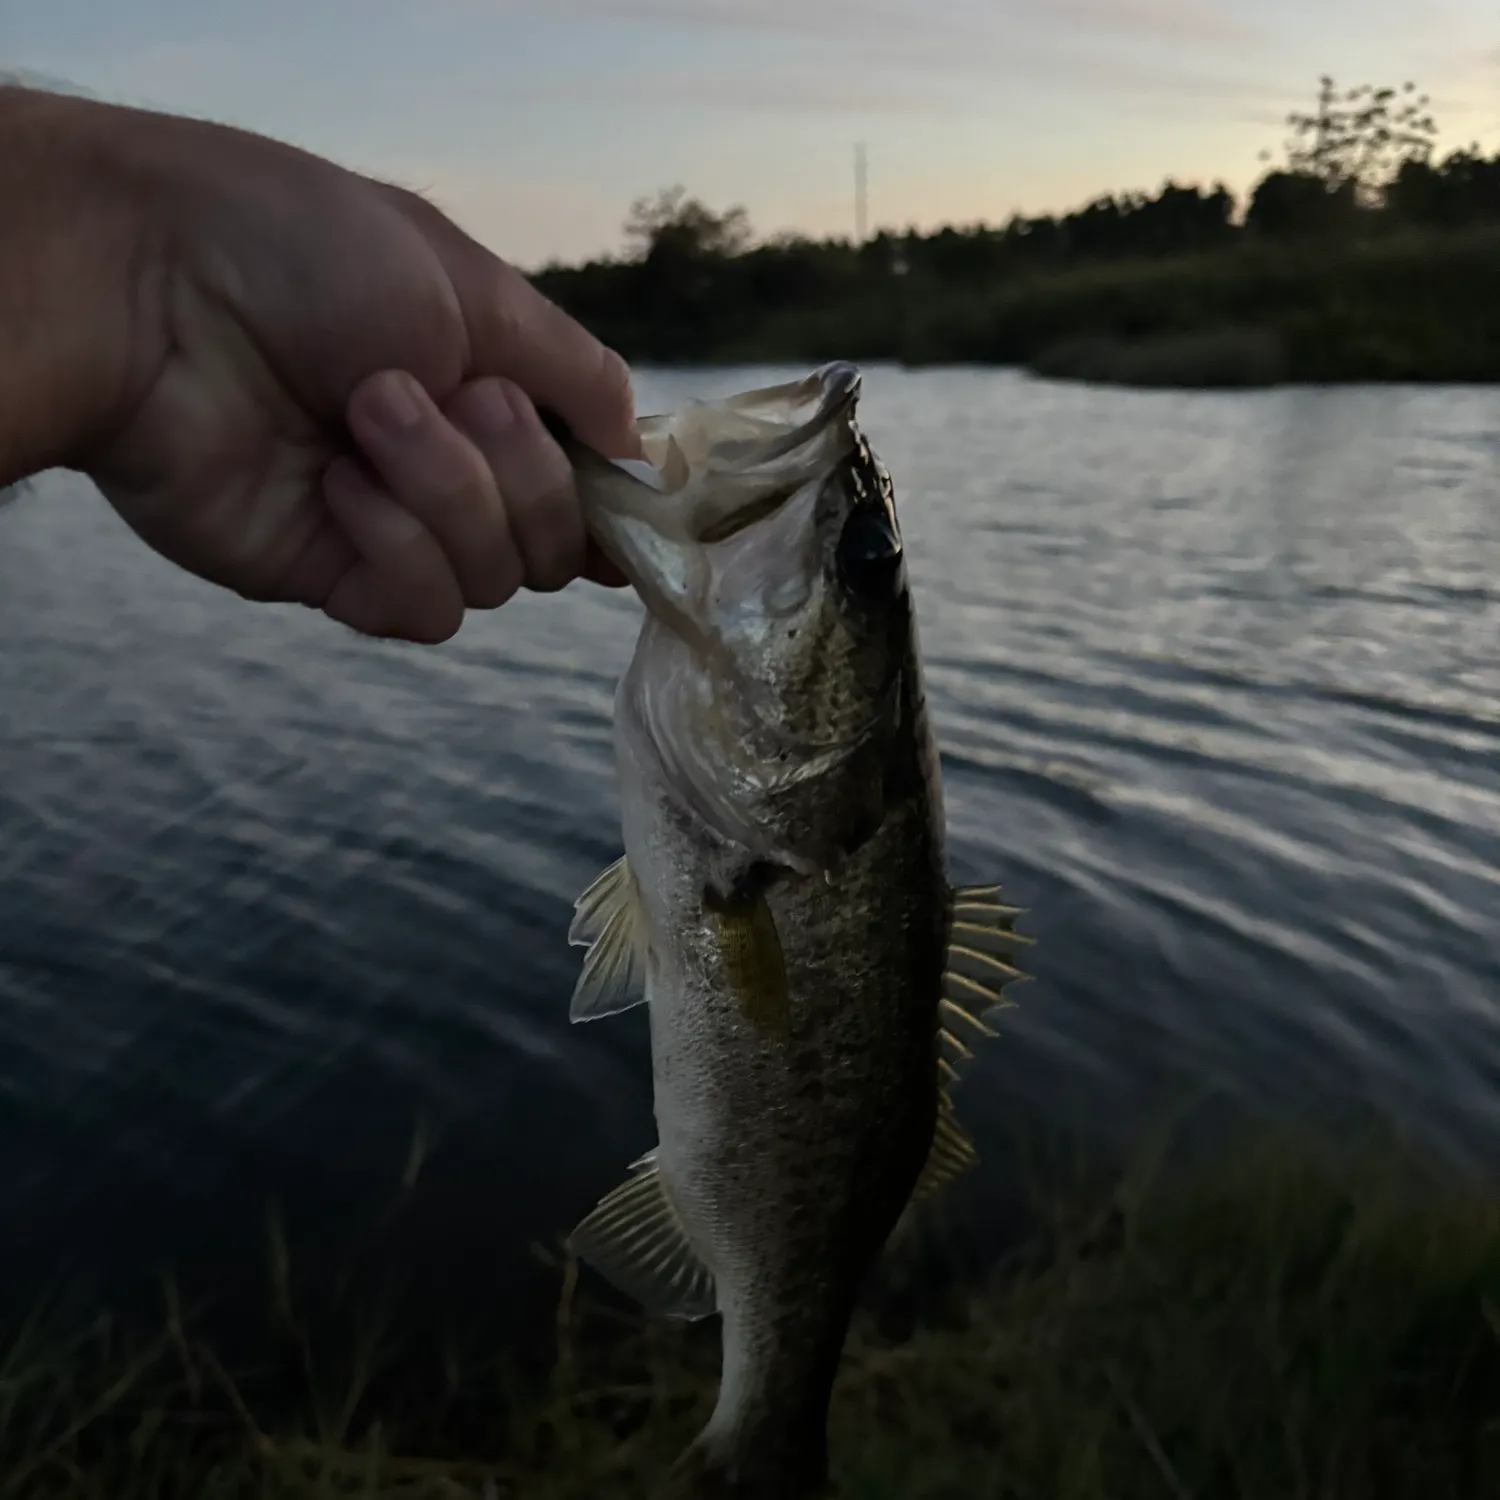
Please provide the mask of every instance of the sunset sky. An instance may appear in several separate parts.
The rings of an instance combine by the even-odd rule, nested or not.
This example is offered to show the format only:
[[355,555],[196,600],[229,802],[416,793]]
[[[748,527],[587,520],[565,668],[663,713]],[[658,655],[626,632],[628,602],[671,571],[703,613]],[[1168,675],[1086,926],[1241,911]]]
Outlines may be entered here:
[[1257,152],[1282,146],[1286,110],[1309,103],[1320,71],[1343,83],[1415,81],[1432,95],[1445,145],[1500,147],[1500,10],[1486,0],[1091,0],[276,0],[52,0],[3,7],[0,68],[26,70],[113,100],[200,115],[257,129],[427,192],[493,249],[524,266],[616,249],[631,198],[677,181],[716,206],[744,203],[757,230],[851,231],[854,142],[868,144],[871,225],[923,227],[1075,206],[1102,189],[1155,188],[1166,176],[1246,187],[1260,169]]

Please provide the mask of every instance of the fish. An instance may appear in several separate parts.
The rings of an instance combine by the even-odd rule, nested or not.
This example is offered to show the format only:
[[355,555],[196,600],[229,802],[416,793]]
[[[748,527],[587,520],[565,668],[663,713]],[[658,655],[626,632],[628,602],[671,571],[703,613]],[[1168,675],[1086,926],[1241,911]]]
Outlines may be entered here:
[[657,1143],[572,1231],[569,1249],[648,1311],[675,1318],[720,1317],[721,1381],[711,1417],[670,1473],[668,1495],[797,1500],[826,1493],[831,1392],[861,1290],[886,1246],[924,1200],[973,1166],[978,1155],[954,1108],[952,1089],[1017,980],[1022,935],[999,887],[949,884],[939,758],[925,699],[916,620],[892,480],[857,423],[858,367],[833,361],[802,378],[639,420],[643,459],[607,460],[551,424],[570,460],[587,530],[645,605],[641,629],[615,698],[614,734],[623,852],[576,900],[568,941],[585,950],[569,1013],[579,1023],[647,1006]]

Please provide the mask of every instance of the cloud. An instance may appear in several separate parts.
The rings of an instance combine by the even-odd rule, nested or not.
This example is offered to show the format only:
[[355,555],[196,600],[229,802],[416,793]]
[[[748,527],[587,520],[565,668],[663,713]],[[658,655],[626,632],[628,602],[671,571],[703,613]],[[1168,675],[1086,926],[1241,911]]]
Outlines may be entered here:
[[[1099,29],[1148,38],[1242,45],[1260,35],[1221,0],[998,0],[819,0],[815,5],[807,0],[449,0],[450,4],[553,22],[563,19],[665,27],[682,32],[730,32],[791,41],[832,40],[843,44],[851,56],[860,54],[870,38],[898,36],[923,42],[1004,41],[1050,20],[1065,25],[1087,22]],[[827,60],[832,67],[840,63],[836,55]]]
[[778,115],[793,113],[814,116],[952,114],[956,103],[951,89],[935,78],[910,77],[898,79],[864,73],[832,76],[814,71],[780,71],[706,77],[676,70],[595,78],[576,86],[576,97],[593,101],[609,99],[638,106],[655,104],[715,111],[725,110]]
[[[559,47],[570,47],[570,32],[584,38],[571,69],[548,68],[519,87],[528,99],[608,104],[646,111],[688,109],[716,115],[999,119],[1027,128],[1049,93],[1087,87],[1090,117],[1112,108],[1197,118],[1204,105],[1266,106],[1275,92],[1246,71],[1247,57],[1264,63],[1262,40],[1226,0],[816,0],[446,0],[450,8],[508,20],[517,34],[544,24]],[[599,67],[599,54],[614,52],[619,65]]]
[[919,6],[915,0],[818,0],[817,4],[788,0],[452,0],[456,4],[488,10],[496,9],[509,16],[554,21],[565,19],[656,25],[678,30],[723,31],[795,40],[830,39],[858,47],[863,37],[898,30],[947,35],[969,35],[994,12],[969,0],[930,0]]
[[545,97],[549,104],[632,112],[641,117],[678,110],[711,128],[714,119],[744,118],[744,129],[754,130],[757,122],[805,122],[806,130],[817,131],[820,121],[876,125],[881,121],[988,122],[1015,133],[1015,149],[1026,149],[1046,95],[1087,86],[1094,106],[1091,116],[1167,119],[1242,118],[1255,109],[1279,122],[1285,111],[1258,102],[1268,95],[1251,81],[1225,75],[1206,76],[1130,64],[1120,60],[1080,57],[1039,68],[1023,85],[978,66],[967,72],[910,69],[902,77],[870,72],[858,77],[831,79],[809,71],[700,76],[664,70],[577,79],[510,95],[512,101]]
[[[1096,102],[1114,96],[1139,98],[1170,114],[1197,101],[1263,106],[1281,94],[1237,66],[1250,34],[1226,11],[1203,0],[1043,0],[1027,0],[1028,25],[1011,25],[1003,10],[969,0],[919,10],[916,0],[826,0],[817,7],[767,0],[754,5],[723,0],[635,0],[628,7],[605,0],[550,0],[549,18],[623,17],[752,36],[763,40],[799,38],[797,49],[752,47],[694,56],[670,49],[667,63],[628,61],[613,69],[580,65],[561,84],[553,73],[520,87],[529,96],[593,103],[605,100],[647,110],[657,106],[749,113],[912,115],[1003,118],[1030,115],[1040,95],[1083,82]],[[1159,44],[1148,50],[1121,47],[1116,31],[1234,41],[1230,67]],[[502,5],[513,14],[540,11],[539,0],[450,0],[467,5]],[[834,38],[841,44],[837,52],[805,44]],[[1038,30],[1037,17],[1050,15],[1053,25]]]
[[1207,0],[1044,0],[1045,8],[1061,16],[1092,22],[1100,27],[1157,40],[1196,41],[1237,46],[1261,42],[1263,34],[1226,7]]

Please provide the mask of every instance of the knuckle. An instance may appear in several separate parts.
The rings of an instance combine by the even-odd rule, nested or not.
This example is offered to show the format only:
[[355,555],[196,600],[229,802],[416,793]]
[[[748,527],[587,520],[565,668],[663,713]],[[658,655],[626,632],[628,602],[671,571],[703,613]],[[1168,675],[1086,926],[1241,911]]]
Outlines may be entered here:
[[516,270],[503,262],[496,262],[491,271],[492,285],[489,319],[490,330],[496,349],[502,353],[523,344],[529,329],[528,302],[535,294],[529,282]]
[[441,213],[433,203],[421,193],[402,184],[390,182],[380,182],[378,187],[400,213],[419,224],[430,224],[433,220],[442,218]]

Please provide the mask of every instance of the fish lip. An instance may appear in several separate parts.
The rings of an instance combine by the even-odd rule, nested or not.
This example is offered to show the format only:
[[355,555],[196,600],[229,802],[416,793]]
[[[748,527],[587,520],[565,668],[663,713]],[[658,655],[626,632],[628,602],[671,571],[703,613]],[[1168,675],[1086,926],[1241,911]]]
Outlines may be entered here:
[[[785,458],[824,430],[840,421],[850,422],[862,390],[863,374],[857,366],[847,361],[830,361],[817,368],[803,380],[794,384],[793,389],[806,389],[815,385],[821,390],[817,406],[809,417],[779,437],[770,440],[756,451],[756,467],[773,464]],[[661,492],[664,488],[663,475],[648,460],[641,458],[622,459],[611,458],[603,460],[640,482]],[[555,437],[559,435],[559,420],[549,411],[544,419]],[[659,415],[643,415],[641,422],[657,420]]]
[[831,404],[837,402],[841,409],[857,402],[863,386],[863,375],[858,366],[848,361],[830,361],[819,367],[812,376],[822,382],[825,393],[825,403]]
[[[778,395],[800,407],[815,399],[817,404],[811,414],[776,437],[744,440],[741,456],[745,461],[742,475],[758,475],[768,480],[779,465],[816,445],[829,470],[822,483],[827,484],[848,462],[850,453],[858,450],[861,441],[853,415],[863,383],[862,371],[849,361],[831,361],[819,367],[803,380],[768,389],[766,395]],[[702,517],[690,528],[695,542],[710,544],[775,514],[810,481],[800,477],[770,492],[771,504],[752,518],[729,526],[722,536],[713,534],[726,522],[735,522],[732,513]],[[640,470],[650,465],[614,459],[615,467],[640,478]],[[704,473],[711,476],[719,466],[710,454]],[[659,471],[651,487],[664,491],[663,474]],[[832,434],[837,453],[830,455],[826,445]],[[804,466],[814,460],[811,450],[802,460]]]
[[823,390],[817,409],[810,417],[782,437],[771,442],[764,451],[762,462],[773,462],[785,457],[836,421],[849,419],[859,399],[863,382],[862,371],[849,361],[831,361],[817,368],[803,384],[808,385],[817,382]]

